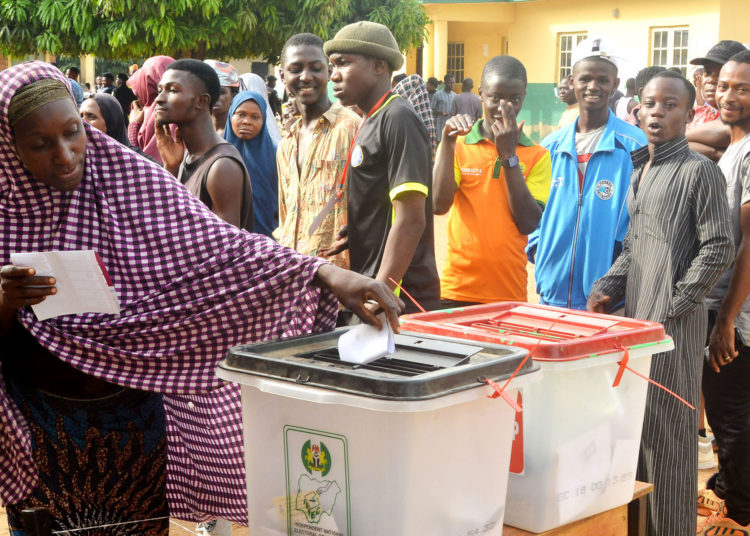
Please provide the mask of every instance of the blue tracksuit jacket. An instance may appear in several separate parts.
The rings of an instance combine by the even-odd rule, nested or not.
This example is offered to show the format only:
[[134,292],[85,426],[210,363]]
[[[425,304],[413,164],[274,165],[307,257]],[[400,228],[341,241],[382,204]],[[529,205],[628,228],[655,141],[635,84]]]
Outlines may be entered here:
[[583,310],[594,282],[606,273],[620,251],[629,221],[626,204],[633,166],[630,153],[648,143],[641,130],[619,119],[610,111],[606,128],[596,150],[588,162],[582,192],[579,187],[575,132],[578,120],[546,137],[541,144],[550,151],[552,162],[552,180],[549,198],[538,228],[529,238],[527,250],[530,261],[535,262],[536,287],[543,303]]

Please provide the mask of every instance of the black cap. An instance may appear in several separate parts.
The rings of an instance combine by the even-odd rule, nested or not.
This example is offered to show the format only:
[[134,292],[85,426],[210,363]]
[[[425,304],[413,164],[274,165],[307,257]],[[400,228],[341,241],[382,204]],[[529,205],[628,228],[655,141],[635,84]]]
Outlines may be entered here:
[[696,58],[690,61],[691,64],[696,65],[704,65],[709,62],[712,62],[723,65],[735,54],[746,50],[746,47],[740,42],[732,40],[722,40],[711,48],[708,52],[705,57]]

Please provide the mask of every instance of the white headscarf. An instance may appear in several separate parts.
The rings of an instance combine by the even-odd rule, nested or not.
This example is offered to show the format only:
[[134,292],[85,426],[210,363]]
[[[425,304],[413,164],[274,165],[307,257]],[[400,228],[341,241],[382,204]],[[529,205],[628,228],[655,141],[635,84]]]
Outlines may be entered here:
[[258,75],[253,73],[240,74],[240,87],[241,91],[247,90],[255,92],[261,95],[264,99],[266,103],[266,107],[267,127],[269,135],[277,146],[281,139],[281,133],[272,110],[268,101],[268,96],[267,87],[264,80]]

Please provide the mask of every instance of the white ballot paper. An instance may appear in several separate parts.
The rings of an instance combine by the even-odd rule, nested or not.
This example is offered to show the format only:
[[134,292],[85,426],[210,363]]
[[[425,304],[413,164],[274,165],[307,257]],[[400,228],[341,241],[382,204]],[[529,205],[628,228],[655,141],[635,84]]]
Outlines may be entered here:
[[120,314],[120,304],[105,268],[97,254],[92,250],[82,250],[78,251],[59,251],[24,253],[11,253],[11,262],[17,266],[27,266],[35,268],[37,276],[50,276],[56,279],[57,293],[46,297],[44,302],[31,306],[39,321],[63,315],[93,312],[116,314]]
[[347,362],[359,364],[365,364],[395,352],[394,332],[384,312],[377,315],[383,327],[379,330],[373,326],[365,324],[357,325],[339,337],[338,348],[340,359]]

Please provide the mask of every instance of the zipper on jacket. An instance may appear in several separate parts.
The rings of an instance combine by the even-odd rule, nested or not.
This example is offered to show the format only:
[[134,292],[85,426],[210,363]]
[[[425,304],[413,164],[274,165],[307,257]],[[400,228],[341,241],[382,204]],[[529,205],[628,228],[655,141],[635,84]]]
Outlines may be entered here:
[[577,212],[573,246],[569,278],[569,287],[567,307],[571,309],[572,293],[572,287],[574,276],[575,254],[576,256],[577,243],[579,227],[579,223],[582,203],[582,189],[579,187]]

